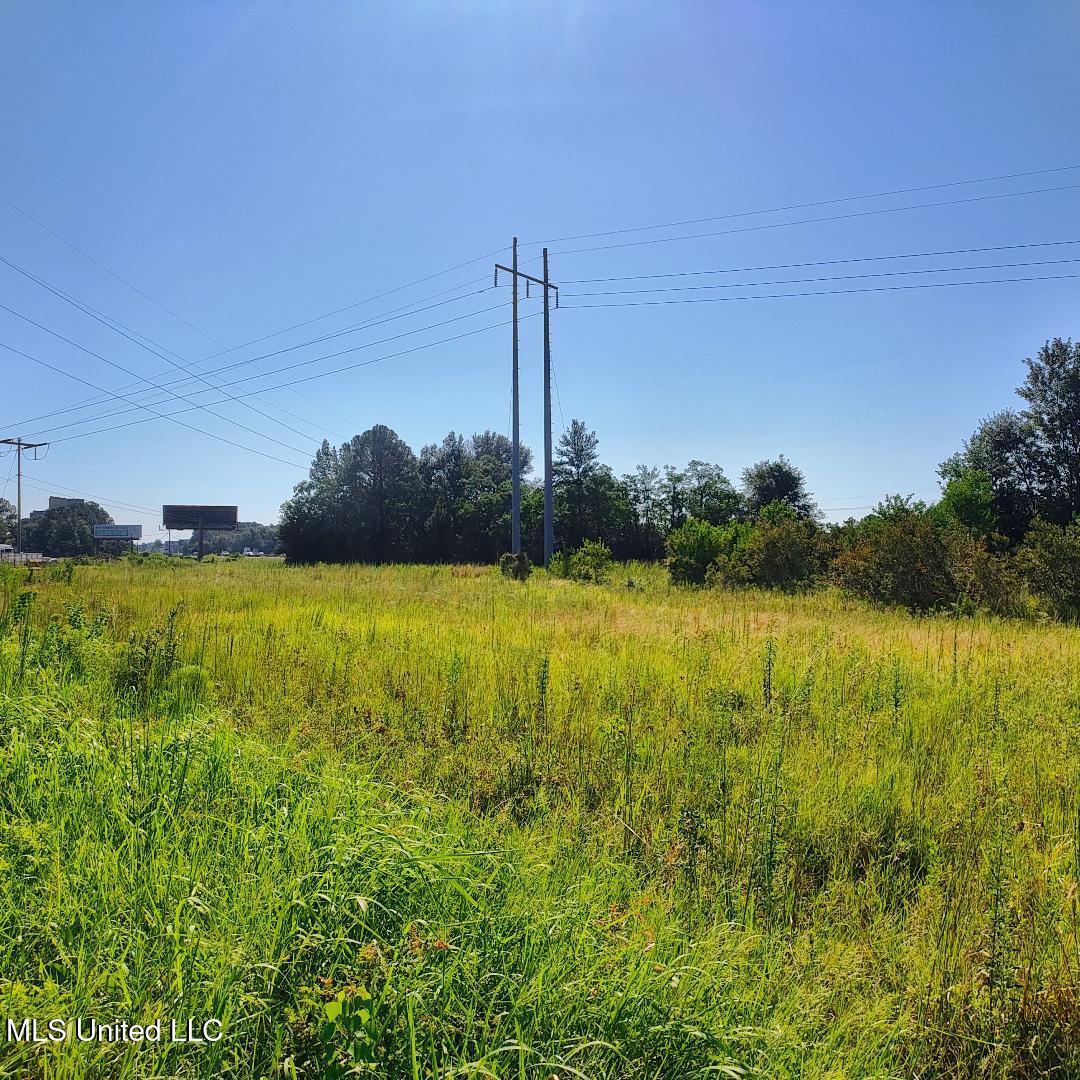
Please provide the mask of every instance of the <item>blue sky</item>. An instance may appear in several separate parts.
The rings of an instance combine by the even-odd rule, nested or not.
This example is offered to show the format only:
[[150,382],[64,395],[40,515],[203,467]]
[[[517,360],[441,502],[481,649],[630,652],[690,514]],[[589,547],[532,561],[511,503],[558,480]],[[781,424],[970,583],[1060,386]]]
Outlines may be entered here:
[[[0,255],[151,341],[177,364],[190,363],[497,250],[515,234],[529,242],[1080,163],[1080,70],[1074,62],[1080,15],[1077,4],[492,3],[6,3],[0,11],[0,90],[5,150],[0,194],[47,226],[49,233],[0,201]],[[1080,184],[1077,170],[685,227],[552,243],[552,271],[567,300],[552,322],[559,404],[554,430],[578,415],[599,432],[602,456],[619,472],[699,458],[720,463],[733,479],[750,462],[786,452],[832,517],[861,511],[887,492],[935,493],[936,467],[988,412],[1013,402],[1024,359],[1049,336],[1077,336],[1077,279],[714,303],[573,309],[575,292],[1080,258],[1080,245],[680,280],[572,284],[583,280],[1080,239],[1080,188],[956,204],[956,200]],[[504,327],[246,400],[183,413],[180,420],[302,467],[262,457],[161,419],[83,438],[66,438],[148,414],[94,417],[128,407],[116,401],[42,420],[39,416],[102,394],[2,349],[1,433],[54,440],[45,460],[27,463],[26,509],[43,505],[48,493],[89,492],[154,538],[163,502],[237,502],[242,517],[273,521],[316,444],[387,422],[416,449],[448,432],[509,427],[509,330]],[[436,341],[508,318],[508,290],[485,292],[493,257],[206,363],[210,369],[338,330],[460,286],[461,300],[218,375],[231,380],[415,330],[412,335],[232,388],[232,395]],[[179,377],[176,368],[2,264],[2,304],[129,370],[158,382]],[[128,386],[131,376],[1,309],[0,341],[107,390]],[[1080,273],[1080,262],[1030,268],[595,299],[599,302],[859,288],[885,284]],[[523,439],[541,447],[541,326],[535,317],[522,325]],[[194,382],[177,388],[189,401],[142,389],[159,413],[217,400]],[[571,249],[711,231],[725,235],[566,254]],[[954,204],[878,215],[863,212],[945,200]],[[780,227],[780,223],[844,213],[864,216]],[[12,460],[0,457],[0,486]]]

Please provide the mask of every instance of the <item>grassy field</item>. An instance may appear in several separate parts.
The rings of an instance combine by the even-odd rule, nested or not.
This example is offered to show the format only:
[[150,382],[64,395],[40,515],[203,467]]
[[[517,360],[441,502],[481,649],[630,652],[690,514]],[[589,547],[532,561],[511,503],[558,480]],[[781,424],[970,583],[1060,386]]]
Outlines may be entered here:
[[830,596],[671,590],[660,568],[625,566],[606,587],[535,576],[521,585],[480,567],[288,568],[277,562],[144,562],[7,572],[0,580],[0,992],[5,1018],[222,1019],[225,1038],[207,1044],[0,1043],[0,1076],[95,1076],[670,1077],[1019,1077],[1080,1075],[1080,786],[1080,631],[1056,626],[883,613]]

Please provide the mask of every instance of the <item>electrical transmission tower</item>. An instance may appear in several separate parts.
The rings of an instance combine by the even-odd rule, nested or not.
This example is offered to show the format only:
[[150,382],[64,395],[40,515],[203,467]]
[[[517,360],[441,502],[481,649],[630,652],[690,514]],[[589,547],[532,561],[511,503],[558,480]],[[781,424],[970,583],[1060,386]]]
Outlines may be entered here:
[[551,389],[550,314],[550,295],[553,290],[558,308],[558,286],[549,281],[548,248],[543,248],[543,278],[538,278],[518,269],[518,239],[513,236],[511,267],[496,263],[494,285],[499,285],[499,271],[511,275],[512,294],[512,553],[518,555],[521,549],[520,520],[520,423],[519,380],[519,299],[518,284],[519,278],[525,282],[527,299],[530,283],[539,286],[543,291],[544,388],[544,564],[549,565],[554,551]]
[[37,457],[36,452],[38,448],[50,445],[46,442],[37,443],[27,442],[20,438],[0,439],[0,444],[14,446],[17,457],[17,510],[16,533],[16,552],[22,555],[22,455],[25,450],[35,450],[35,461]]

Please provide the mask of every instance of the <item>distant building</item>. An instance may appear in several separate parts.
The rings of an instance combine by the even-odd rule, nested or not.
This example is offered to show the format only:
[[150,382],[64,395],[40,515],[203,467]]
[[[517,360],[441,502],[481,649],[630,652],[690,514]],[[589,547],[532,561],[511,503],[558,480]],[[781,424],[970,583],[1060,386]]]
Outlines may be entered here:
[[30,512],[30,518],[41,516],[52,510],[68,508],[80,508],[86,506],[86,500],[81,498],[71,498],[56,496],[49,496],[48,503],[48,510],[36,510]]

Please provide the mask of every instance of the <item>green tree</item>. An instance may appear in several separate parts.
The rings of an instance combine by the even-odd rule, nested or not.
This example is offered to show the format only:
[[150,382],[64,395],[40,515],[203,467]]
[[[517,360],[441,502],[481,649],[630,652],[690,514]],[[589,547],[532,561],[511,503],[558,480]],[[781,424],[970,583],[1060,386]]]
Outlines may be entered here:
[[25,551],[39,552],[52,557],[73,557],[91,555],[95,549],[93,526],[99,524],[113,524],[113,518],[97,503],[90,500],[49,509],[24,520],[22,528],[22,546]]
[[293,497],[282,504],[279,531],[279,543],[290,561],[310,563],[321,561],[345,561],[351,556],[342,531],[344,512],[339,481],[341,466],[339,452],[324,439],[311,465],[308,478],[295,486]]
[[[482,433],[474,434],[469,441],[469,449],[473,459],[480,460],[486,457],[501,463],[509,481],[512,464],[512,442],[507,436],[487,429]],[[532,450],[527,446],[521,443],[519,450],[522,474],[526,476],[531,473],[533,461]]]
[[345,534],[354,557],[371,562],[407,561],[414,553],[415,525],[413,510],[419,500],[417,461],[411,449],[389,427],[380,424],[355,437],[342,447],[340,452],[342,493],[345,507]]
[[833,573],[839,585],[854,594],[883,603],[903,606],[913,611],[926,611],[955,602],[957,592],[945,531],[936,525],[925,505],[899,496],[888,498],[859,524],[846,547],[833,561]]
[[0,497],[0,543],[13,544],[16,533],[17,521],[16,507],[6,499]]
[[[469,460],[466,490],[468,513],[462,522],[464,557],[483,562],[493,562],[509,549],[511,534],[512,464],[512,442],[504,435],[489,430],[472,436],[468,443]],[[522,444],[520,448],[521,469],[525,480],[522,486],[522,528],[523,544],[537,562],[542,558],[542,493],[537,493],[529,484],[527,478],[532,469],[533,456],[529,447]]]
[[686,507],[687,497],[685,472],[667,464],[664,468],[661,484],[661,493],[665,510],[665,519],[666,531],[671,531],[684,523],[688,516]]
[[694,459],[688,463],[685,472],[685,506],[690,516],[715,524],[723,524],[736,518],[741,508],[741,500],[730,481],[719,466]]
[[569,427],[559,438],[553,462],[555,486],[555,521],[558,547],[563,550],[578,549],[586,539],[603,539],[603,503],[610,492],[612,475],[599,461],[597,436],[580,419],[573,419]]
[[790,463],[784,455],[775,460],[763,460],[745,469],[742,474],[742,489],[747,512],[755,517],[765,506],[775,502],[783,502],[790,506],[800,519],[816,518],[818,509],[806,487],[805,477],[801,471]]
[[622,482],[632,514],[631,525],[631,546],[633,556],[645,559],[660,558],[664,549],[664,509],[659,469],[639,463],[634,473],[623,476]]
[[996,532],[997,522],[992,484],[988,475],[980,470],[967,469],[957,473],[946,483],[940,500],[933,510],[942,524],[955,523],[979,540],[989,541]]
[[438,446],[433,444],[423,447],[419,459],[419,476],[423,492],[421,511],[423,517],[420,546],[421,554],[430,561],[457,561],[467,554],[466,523],[473,511],[469,483],[473,461],[465,439],[451,431]]
[[721,558],[731,555],[749,530],[750,526],[736,523],[720,526],[692,518],[667,535],[667,564],[672,583],[687,585],[704,585]]
[[1057,617],[1075,622],[1080,620],[1080,521],[1061,526],[1038,519],[1016,554],[1021,573],[1033,592],[1043,600]]
[[408,446],[387,426],[378,424],[335,450],[324,441],[312,464],[308,479],[295,487],[293,498],[283,505],[280,529],[281,546],[291,561],[356,561],[371,562],[406,561],[415,556],[417,527],[416,507],[423,504],[416,457]]
[[968,473],[977,472],[988,478],[993,496],[996,532],[1015,542],[1022,538],[1035,514],[1039,498],[1040,485],[1037,467],[1037,452],[1034,426],[1016,411],[1006,409],[984,419],[959,452],[948,459],[939,467],[939,474],[946,484]]
[[1024,384],[1017,391],[1028,405],[1023,415],[1032,428],[1036,450],[1035,461],[1041,489],[1040,509],[1044,516],[1060,523],[1070,522],[1080,511],[1080,342],[1055,338],[1043,345],[1034,358],[1024,360],[1028,369]]

